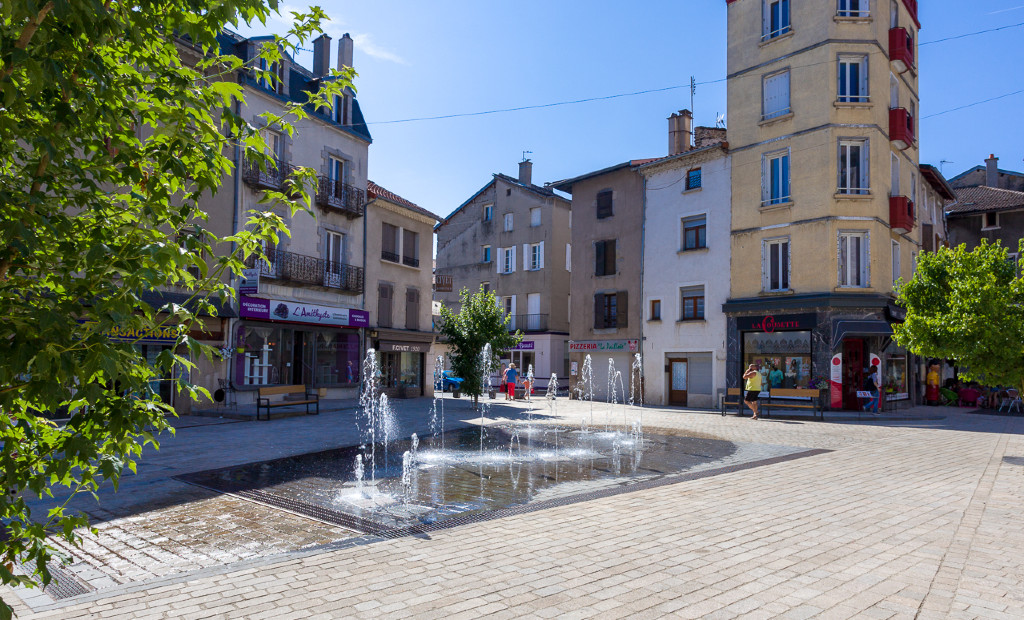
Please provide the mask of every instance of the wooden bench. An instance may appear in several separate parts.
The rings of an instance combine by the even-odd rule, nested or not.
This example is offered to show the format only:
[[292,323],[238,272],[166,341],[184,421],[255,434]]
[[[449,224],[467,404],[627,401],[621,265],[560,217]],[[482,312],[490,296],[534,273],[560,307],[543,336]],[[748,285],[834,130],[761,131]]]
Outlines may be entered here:
[[726,416],[728,406],[735,404],[737,407],[737,414],[738,416],[742,415],[743,409],[743,391],[739,388],[727,388],[726,393],[721,402],[721,415]]
[[769,393],[769,399],[764,404],[764,408],[772,410],[779,409],[802,409],[811,410],[816,418],[819,414],[823,420],[823,413],[820,407],[819,398],[820,394],[819,390],[804,388],[772,388]]
[[[260,408],[267,408],[267,420],[270,420],[270,408],[298,405],[306,405],[306,415],[310,414],[310,404],[316,404],[315,414],[319,415],[319,397],[316,392],[307,390],[306,385],[289,385],[287,386],[261,387],[258,391],[257,406],[257,420],[260,420]],[[304,396],[304,400],[286,400],[271,402],[269,397],[281,394],[285,396],[299,394]]]

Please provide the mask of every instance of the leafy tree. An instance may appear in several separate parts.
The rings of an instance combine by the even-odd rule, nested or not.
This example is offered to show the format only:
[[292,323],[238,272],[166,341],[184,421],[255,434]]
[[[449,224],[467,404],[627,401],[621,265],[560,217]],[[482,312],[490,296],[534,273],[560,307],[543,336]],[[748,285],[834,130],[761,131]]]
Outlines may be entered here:
[[485,360],[492,369],[496,365],[500,353],[510,350],[522,340],[522,335],[518,330],[512,335],[508,329],[511,317],[504,314],[492,292],[481,290],[472,294],[464,287],[460,292],[461,309],[456,315],[446,306],[441,307],[441,335],[445,337],[451,350],[452,369],[457,376],[464,379],[461,390],[474,397],[474,406],[478,405],[483,389],[484,374],[481,367],[481,355],[485,345],[490,343],[492,352],[491,360]]
[[1014,386],[1024,390],[1024,282],[1017,274],[1014,262],[1008,259],[1007,248],[983,240],[981,245],[969,251],[963,244],[955,248],[939,248],[937,252],[920,254],[914,278],[898,286],[898,303],[906,309],[906,320],[894,328],[896,342],[919,356],[956,360],[964,377],[991,385]]
[[[278,77],[268,67],[318,32],[324,12],[292,13],[295,23],[286,37],[264,46],[248,68],[235,56],[221,56],[217,36],[227,24],[264,23],[277,11],[275,0],[200,0],[189,3],[149,0],[140,3],[29,0],[3,3],[0,20],[0,392],[0,583],[29,585],[49,582],[47,535],[79,542],[75,529],[87,524],[86,516],[65,511],[66,501],[78,491],[95,492],[104,481],[115,485],[126,468],[133,471],[144,444],[155,444],[173,410],[149,386],[175,368],[189,369],[198,358],[215,354],[188,335],[200,314],[215,314],[212,300],[226,301],[234,295],[230,282],[249,255],[261,255],[260,241],[287,233],[281,218],[268,210],[249,214],[244,231],[219,237],[207,229],[202,202],[231,177],[237,152],[270,166],[260,134],[233,111],[243,92],[236,77],[240,69],[273,83]],[[133,344],[110,337],[112,330],[148,332],[163,325],[178,326],[177,345],[150,365]],[[352,71],[335,74],[307,104],[290,104],[281,116],[265,115],[265,121],[291,131],[291,123],[351,84]],[[262,200],[287,203],[292,213],[309,207],[312,170],[301,170],[286,193],[268,191]],[[143,302],[143,296],[170,286],[192,293],[188,303],[155,309]],[[210,396],[179,371],[174,388],[184,397]],[[25,498],[57,496],[48,514],[33,515]],[[11,609],[0,601],[0,618],[10,617]],[[31,575],[16,574],[14,564],[21,563]]]

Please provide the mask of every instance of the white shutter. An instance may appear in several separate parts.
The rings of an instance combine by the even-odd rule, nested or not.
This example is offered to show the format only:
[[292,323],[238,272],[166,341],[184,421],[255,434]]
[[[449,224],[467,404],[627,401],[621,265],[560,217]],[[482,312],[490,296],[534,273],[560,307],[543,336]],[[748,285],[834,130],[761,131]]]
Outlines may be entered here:
[[530,248],[529,244],[523,244],[523,271],[530,271],[530,264],[529,262],[530,258]]
[[571,244],[566,244],[565,267],[567,272],[571,272]]
[[762,240],[762,291],[766,291],[769,290],[770,282],[770,255],[769,257],[770,250],[769,243]]
[[543,269],[544,267],[544,244],[543,240],[540,244],[540,248],[539,253],[540,251],[539,264],[539,268]]
[[870,189],[870,179],[869,170],[870,166],[869,145],[869,140],[864,140],[861,146],[860,179],[860,188],[864,190]]
[[869,94],[868,89],[868,68],[869,64],[868,57],[866,56],[860,60],[860,80],[859,89],[860,101],[866,101]]
[[511,310],[510,314],[513,316],[517,315],[516,314],[516,297],[517,296],[514,295],[510,296],[511,304]]
[[770,7],[769,0],[762,0],[762,39],[763,41],[770,31]]
[[769,160],[767,156],[763,155],[762,154],[761,186],[762,204],[768,203],[769,195]]
[[496,270],[499,274],[503,272],[504,260],[504,248],[498,247],[497,249],[497,253],[495,258]]
[[515,272],[516,268],[516,247],[512,246],[509,250],[511,253],[511,272]]

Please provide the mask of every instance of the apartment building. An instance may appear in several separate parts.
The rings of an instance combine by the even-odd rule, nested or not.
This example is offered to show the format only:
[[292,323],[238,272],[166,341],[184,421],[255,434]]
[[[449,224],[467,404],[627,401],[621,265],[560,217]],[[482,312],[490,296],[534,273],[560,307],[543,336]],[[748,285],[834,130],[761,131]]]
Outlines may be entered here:
[[437,235],[436,277],[447,284],[435,293],[435,299],[456,311],[459,307],[459,290],[466,288],[473,292],[481,289],[493,292],[506,314],[511,315],[510,329],[522,331],[526,336],[515,350],[503,353],[503,360],[515,362],[522,371],[533,365],[538,388],[545,388],[552,372],[563,378],[568,370],[566,342],[569,334],[570,236],[570,203],[547,188],[532,184],[532,162],[525,160],[520,162],[518,178],[499,173],[434,228]]
[[[652,159],[627,161],[547,185],[572,196],[571,260],[573,269],[570,278],[570,323],[569,334],[570,381],[574,386],[579,381],[587,356],[591,357],[594,399],[607,399],[610,384],[618,391],[617,399],[622,403],[624,391],[628,396],[632,382],[632,365],[641,348],[641,267],[643,251],[643,178],[638,168]],[[622,375],[622,385],[612,380],[616,371]]]
[[[725,388],[726,320],[722,307],[730,293],[731,164],[723,129],[697,127],[694,146],[689,143],[691,116],[685,109],[670,119],[670,136],[685,136],[684,140],[670,140],[670,156],[641,165],[638,169],[644,180],[645,204],[643,222],[642,297],[642,343],[645,403],[708,408],[717,406],[717,393]],[[684,131],[672,131],[681,120]]]
[[1016,179],[1024,179],[1023,174],[998,169],[998,157],[991,155],[986,161],[986,176],[980,177],[973,169],[954,177],[959,186],[954,186],[955,200],[945,207],[949,230],[949,243],[954,246],[964,244],[970,249],[978,246],[983,239],[991,243],[1000,242],[1015,260],[1019,260],[1019,241],[1024,238],[1024,191],[1010,188],[1021,186]]
[[414,397],[429,393],[434,364],[428,355],[434,339],[431,310],[433,227],[442,219],[429,211],[373,182],[368,180],[366,217],[366,279],[369,292],[367,307],[369,314],[368,344],[377,351],[380,359],[382,389],[392,397]]
[[[209,209],[222,233],[240,229],[249,211],[271,209],[285,220],[291,233],[265,249],[267,260],[251,261],[239,289],[239,319],[233,323],[228,340],[229,357],[224,361],[240,403],[253,401],[259,386],[303,384],[333,398],[354,397],[358,392],[364,329],[370,324],[364,296],[364,226],[368,147],[371,139],[353,92],[336,97],[331,108],[315,110],[308,106],[309,118],[295,122],[292,135],[265,121],[261,114],[282,115],[289,104],[306,101],[306,91],[315,91],[329,76],[332,39],[324,34],[313,42],[314,67],[312,73],[287,57],[271,69],[279,78],[268,83],[242,68],[237,75],[246,95],[238,110],[245,120],[259,128],[277,165],[263,170],[237,152],[235,177],[225,182],[225,191],[210,199]],[[296,166],[316,169],[318,177],[312,213],[300,211],[293,215],[286,205],[271,206],[259,202],[265,190],[281,190]],[[221,36],[222,48],[246,61],[255,57],[260,45],[273,44],[273,37],[244,38],[228,31]],[[352,67],[353,43],[347,33],[338,43],[337,68]]]
[[902,311],[894,303],[893,280],[911,275],[913,254],[921,249],[921,229],[917,212],[919,177],[917,134],[918,86],[917,45],[919,28],[916,0],[791,2],[787,0],[728,0],[728,139],[732,160],[731,295],[723,307],[728,318],[728,385],[739,386],[741,370],[748,362],[760,362],[765,370],[779,368],[799,387],[828,382],[832,408],[857,409],[861,404],[856,395],[868,367],[892,356],[908,356],[891,342],[891,324],[902,319]]

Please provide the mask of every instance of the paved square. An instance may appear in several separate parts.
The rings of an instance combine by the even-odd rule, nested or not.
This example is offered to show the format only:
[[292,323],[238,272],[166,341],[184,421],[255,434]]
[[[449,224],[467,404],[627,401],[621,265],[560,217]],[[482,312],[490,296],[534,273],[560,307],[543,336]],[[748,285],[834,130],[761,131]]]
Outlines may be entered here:
[[[98,508],[83,500],[75,503],[99,520],[100,535],[75,552],[78,577],[95,591],[56,601],[37,591],[4,592],[22,618],[574,617],[997,618],[1024,618],[1024,530],[1019,526],[1024,487],[1024,418],[976,415],[955,409],[922,408],[863,422],[829,415],[824,422],[798,418],[760,420],[670,409],[644,409],[644,428],[702,434],[731,441],[829,450],[813,456],[398,539],[372,540],[314,520],[170,480],[177,474],[353,444],[351,408],[341,406],[320,417],[184,427],[159,453],[149,454],[118,495],[103,494]],[[425,430],[429,400],[400,403],[402,434]],[[590,406],[561,399],[554,415],[541,411],[542,420],[578,424]],[[447,400],[449,420],[473,421],[467,400]],[[494,406],[491,418],[523,419],[525,403]]]

